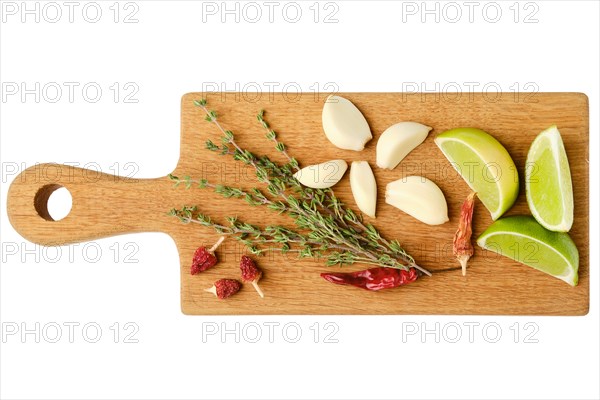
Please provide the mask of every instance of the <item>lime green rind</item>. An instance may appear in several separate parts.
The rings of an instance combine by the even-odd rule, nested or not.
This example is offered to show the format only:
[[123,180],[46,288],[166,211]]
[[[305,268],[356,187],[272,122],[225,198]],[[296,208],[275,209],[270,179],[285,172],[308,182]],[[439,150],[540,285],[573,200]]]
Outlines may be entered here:
[[575,287],[578,283],[579,254],[576,245],[567,233],[549,231],[541,225],[531,216],[512,216],[499,219],[477,238],[477,244],[481,247],[512,259],[562,280]]
[[[472,190],[478,192],[478,197],[489,211],[493,220],[497,219],[513,206],[518,196],[519,190],[519,183],[516,166],[509,153],[499,141],[485,131],[475,128],[456,128],[444,132],[436,137],[434,141],[455,169],[462,177]],[[483,178],[485,172],[487,176],[496,176],[492,168],[500,168],[500,175],[496,181]],[[487,169],[473,167],[475,160],[483,160]],[[472,176],[464,176],[471,171]]]
[[568,232],[572,227],[574,216],[574,208],[573,191],[569,163],[559,129],[554,125],[539,134],[533,142],[528,153],[525,173],[526,185],[526,196],[529,207],[533,215],[539,223],[547,229],[559,232]]

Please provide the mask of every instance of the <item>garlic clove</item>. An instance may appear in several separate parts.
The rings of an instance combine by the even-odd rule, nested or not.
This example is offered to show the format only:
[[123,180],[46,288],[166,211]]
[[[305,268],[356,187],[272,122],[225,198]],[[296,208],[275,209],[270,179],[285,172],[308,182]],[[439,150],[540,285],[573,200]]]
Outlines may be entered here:
[[307,187],[318,189],[325,189],[333,186],[341,180],[348,167],[347,163],[343,160],[332,160],[320,164],[312,165],[302,168],[293,175],[301,184]]
[[365,118],[358,108],[350,101],[340,96],[330,95],[325,102],[322,113],[322,124],[326,137],[337,147],[341,149],[359,151],[363,150],[366,143],[372,139],[371,131]]
[[449,221],[447,202],[440,188],[432,181],[424,177],[418,176],[409,176],[389,183],[386,188],[386,203],[391,205],[401,210],[422,222],[431,225],[439,225]]
[[375,218],[377,197],[377,187],[375,178],[371,168],[367,161],[354,161],[351,166],[350,175],[350,183],[353,196],[358,207],[363,213],[371,217]]
[[376,151],[376,163],[381,168],[394,169],[408,154],[425,140],[432,128],[428,126],[415,122],[407,122],[398,123],[391,126],[384,131],[378,140]]

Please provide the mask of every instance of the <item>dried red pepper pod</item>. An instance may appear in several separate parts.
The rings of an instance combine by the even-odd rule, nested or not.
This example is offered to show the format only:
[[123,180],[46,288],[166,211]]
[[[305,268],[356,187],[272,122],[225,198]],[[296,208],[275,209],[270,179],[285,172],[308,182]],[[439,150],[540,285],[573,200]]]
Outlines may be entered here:
[[462,269],[462,276],[466,275],[467,262],[474,253],[474,249],[471,242],[472,230],[472,221],[474,206],[475,192],[472,192],[466,199],[461,208],[461,212],[459,220],[459,225],[454,237],[453,246],[453,253],[461,265]]
[[243,254],[240,261],[240,266],[242,279],[244,283],[251,283],[262,299],[264,295],[257,282],[262,278],[262,272],[257,266],[253,259]]
[[204,247],[200,247],[195,251],[190,271],[193,276],[208,269],[214,266],[218,261],[214,253],[214,252],[219,246],[225,238],[223,235],[209,250]]
[[372,291],[376,291],[384,289],[398,287],[413,282],[419,277],[416,268],[409,268],[409,270],[402,270],[394,268],[381,267],[346,273],[321,273],[321,277],[332,283],[346,285],[350,285]]
[[239,281],[232,279],[219,279],[214,283],[212,287],[204,290],[215,295],[218,299],[225,299],[235,294],[240,290],[242,285]]

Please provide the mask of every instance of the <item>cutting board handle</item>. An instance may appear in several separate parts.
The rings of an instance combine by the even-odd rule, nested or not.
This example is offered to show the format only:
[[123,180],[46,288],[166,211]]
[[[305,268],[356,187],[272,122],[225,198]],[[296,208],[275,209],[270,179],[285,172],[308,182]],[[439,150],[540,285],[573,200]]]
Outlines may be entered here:
[[[58,164],[38,164],[25,170],[15,178],[8,191],[7,210],[9,220],[16,231],[26,239],[41,245],[61,245],[92,240],[122,234],[146,231],[163,231],[174,221],[166,215],[164,205],[168,197],[173,195],[172,184],[167,177],[152,179],[136,179],[120,177],[92,170]],[[53,220],[48,211],[47,205],[50,195],[61,186],[68,189],[72,197],[72,209],[66,217],[58,221]]]

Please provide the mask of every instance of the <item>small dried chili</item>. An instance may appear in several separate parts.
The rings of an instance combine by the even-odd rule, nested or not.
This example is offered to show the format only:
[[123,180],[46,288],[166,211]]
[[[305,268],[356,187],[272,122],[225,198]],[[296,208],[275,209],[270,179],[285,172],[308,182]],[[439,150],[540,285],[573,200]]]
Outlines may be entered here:
[[225,238],[223,235],[210,249],[203,247],[199,247],[195,252],[193,258],[192,264],[190,270],[191,275],[195,275],[208,269],[214,266],[218,261],[214,253],[214,252],[219,246]]
[[239,291],[242,286],[240,282],[236,280],[232,279],[220,279],[215,282],[211,288],[210,288],[204,290],[208,292],[214,294],[217,298],[221,299],[225,299],[233,295]]
[[372,291],[376,291],[384,289],[398,287],[413,282],[419,277],[416,268],[411,268],[407,271],[394,268],[381,267],[364,270],[346,273],[321,273],[321,277],[330,282],[337,284],[350,285]]
[[261,298],[264,298],[264,294],[260,288],[258,282],[262,276],[262,272],[257,266],[253,259],[243,254],[240,261],[240,266],[242,279],[244,283],[251,283]]

